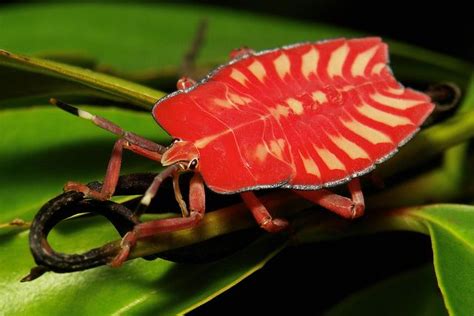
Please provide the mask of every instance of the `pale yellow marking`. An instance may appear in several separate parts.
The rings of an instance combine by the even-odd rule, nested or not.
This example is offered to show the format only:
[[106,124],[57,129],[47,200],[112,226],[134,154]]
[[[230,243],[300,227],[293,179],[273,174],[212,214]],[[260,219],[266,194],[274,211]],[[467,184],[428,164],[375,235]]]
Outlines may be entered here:
[[255,157],[259,160],[257,161],[261,162],[265,161],[268,154],[268,151],[265,145],[263,144],[259,144],[256,146],[255,153]]
[[391,139],[385,134],[379,131],[361,123],[354,119],[347,121],[341,120],[342,124],[350,130],[369,141],[373,144],[386,143],[392,143]]
[[375,74],[380,74],[385,67],[386,66],[385,63],[379,63],[373,66],[375,67],[372,68],[372,72],[370,73]]
[[263,82],[265,77],[266,77],[266,71],[262,63],[257,60],[256,60],[249,66],[248,67],[249,71],[260,81]]
[[341,136],[329,136],[329,137],[333,143],[346,153],[351,159],[370,159],[368,153],[355,143],[340,135]]
[[250,103],[252,101],[250,98],[236,94],[232,93],[228,93],[228,98],[229,96],[230,101],[238,105],[242,105]]
[[313,47],[310,51],[303,55],[302,56],[302,63],[301,70],[305,78],[308,79],[311,73],[312,73],[316,74],[317,70],[317,67],[319,59],[319,52],[314,48]]
[[365,72],[366,69],[368,64],[375,54],[379,46],[377,45],[363,52],[358,54],[353,63],[351,69],[352,76],[356,77],[357,76],[364,76]]
[[319,169],[315,162],[312,158],[305,158],[300,152],[300,157],[303,163],[305,169],[308,174],[312,174],[315,175],[319,178],[321,178],[321,174]]
[[272,140],[270,143],[270,149],[272,152],[277,158],[281,160],[283,159],[282,152],[282,148],[281,148],[276,140]]
[[352,85],[346,85],[344,86],[343,86],[341,90],[344,91],[348,91],[352,90],[356,88],[356,86]]
[[377,102],[389,107],[405,110],[420,104],[424,103],[424,101],[422,100],[415,100],[392,97],[386,96],[381,94],[377,92],[378,93],[372,94],[371,93],[370,97]]
[[367,104],[363,104],[362,106],[356,107],[359,112],[365,116],[371,119],[386,125],[393,127],[403,125],[413,125],[413,123],[407,118],[389,113],[382,111]]
[[301,115],[303,112],[303,106],[301,102],[300,101],[293,98],[288,98],[286,101],[286,102],[289,106],[293,112],[293,113],[297,115]]
[[286,117],[289,115],[289,108],[285,106],[279,105],[277,105],[277,107],[270,110],[271,115],[275,117],[278,121],[279,120],[281,116]]
[[280,78],[283,79],[287,73],[288,75],[290,71],[290,61],[287,55],[283,53],[278,57],[279,58],[274,59],[273,64],[274,62],[274,66]]
[[231,132],[232,131],[228,129],[216,134],[201,138],[195,142],[195,146],[199,149],[206,147],[209,143],[222,136],[226,134]]
[[284,139],[280,138],[278,140],[277,138],[278,145],[282,148],[280,149],[284,150],[286,143],[286,141]]
[[329,60],[327,72],[330,77],[338,76],[342,76],[342,69],[343,67],[349,51],[349,48],[347,44],[345,44],[335,50],[331,55]]
[[[195,146],[198,148],[203,148],[216,139],[227,134],[233,133],[236,129],[244,128],[248,125],[252,124],[256,121],[255,120],[251,120],[241,124],[233,127],[234,128],[228,128],[224,130],[213,135],[210,135],[202,138],[195,141]],[[262,116],[257,120],[265,120],[270,117],[270,114],[268,114],[264,116]]]
[[337,158],[338,157],[325,148],[320,148],[316,146],[313,145],[314,148],[323,161],[330,170],[344,170],[345,172],[346,168],[345,165]]
[[316,91],[312,93],[312,99],[317,102],[322,103],[324,103],[328,101],[325,93],[321,91]]
[[233,104],[226,99],[222,99],[216,98],[214,100],[214,104],[220,107],[226,108],[229,109],[234,107]]
[[389,87],[387,90],[387,92],[394,94],[399,95],[403,94],[405,90],[403,87],[395,88]]
[[230,77],[238,82],[244,86],[246,86],[246,82],[248,79],[243,73],[238,70],[234,68],[231,73]]
[[93,120],[95,117],[96,116],[86,111],[79,109],[77,109],[77,113],[79,117],[89,120]]

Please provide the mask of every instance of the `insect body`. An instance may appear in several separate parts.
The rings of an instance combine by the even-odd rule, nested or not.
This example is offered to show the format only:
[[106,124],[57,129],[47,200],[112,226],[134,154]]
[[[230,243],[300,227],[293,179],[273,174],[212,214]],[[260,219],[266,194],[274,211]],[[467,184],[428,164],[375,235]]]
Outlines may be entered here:
[[[378,38],[349,39],[339,39],[316,43],[303,43],[260,52],[245,49],[234,52],[231,61],[215,70],[198,83],[186,78],[181,79],[178,83],[179,90],[159,100],[153,110],[154,119],[176,140],[167,148],[122,130],[111,122],[57,101],[57,105],[121,136],[115,145],[101,192],[91,191],[82,184],[68,183],[65,190],[78,190],[93,198],[108,199],[113,193],[119,173],[122,148],[126,148],[159,162],[166,167],[156,178],[142,199],[141,205],[148,206],[165,177],[173,177],[176,196],[183,212],[183,217],[140,223],[124,237],[121,251],[111,264],[116,266],[122,263],[137,240],[161,232],[171,231],[196,226],[205,213],[204,183],[213,191],[224,194],[239,193],[261,227],[272,233],[286,228],[288,224],[284,219],[274,219],[252,191],[264,188],[286,188],[348,219],[362,216],[364,209],[364,202],[358,178],[394,154],[398,148],[411,138],[434,108],[428,95],[403,87],[393,76],[387,64],[388,55],[387,46]],[[190,184],[189,212],[179,190],[179,174],[183,172],[195,172]],[[325,188],[348,182],[351,199],[337,195]]]

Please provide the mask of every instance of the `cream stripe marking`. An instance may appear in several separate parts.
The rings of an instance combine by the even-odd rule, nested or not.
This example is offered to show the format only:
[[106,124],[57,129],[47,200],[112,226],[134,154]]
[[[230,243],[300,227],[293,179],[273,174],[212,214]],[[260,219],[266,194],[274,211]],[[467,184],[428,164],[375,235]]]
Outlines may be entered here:
[[343,45],[332,52],[329,60],[327,72],[330,77],[338,76],[342,76],[342,69],[346,60],[349,50],[349,48],[347,44]]
[[293,176],[296,172],[296,167],[291,145],[288,141],[288,139],[283,127],[279,121],[279,120],[274,119],[276,120],[270,120],[272,131],[273,136],[274,134],[274,128],[273,124],[276,124],[282,134],[284,138],[285,139],[279,138],[277,141],[281,148],[284,153],[285,149],[285,146],[287,143],[288,147],[288,154],[291,161],[289,162],[285,160],[285,162],[289,164],[292,167],[293,171]]
[[370,159],[369,154],[356,144],[350,141],[346,138],[341,135],[337,136],[328,135],[332,142],[348,155],[351,159]]
[[269,110],[272,116],[278,121],[279,121],[281,116],[285,117],[286,118],[289,114],[289,107],[278,104],[276,108],[270,108]]
[[261,143],[262,144],[258,144],[255,149],[255,156],[258,160],[261,163],[265,161],[268,154],[268,151],[266,145]]
[[319,102],[320,103],[324,103],[328,101],[325,93],[321,91],[315,91],[312,93],[312,97],[313,101]]
[[374,74],[380,74],[383,69],[385,68],[386,64],[384,63],[377,63],[372,69],[371,73]]
[[356,107],[357,111],[368,118],[384,124],[393,127],[403,125],[414,125],[408,118],[396,115],[382,111],[367,104],[363,104],[362,106]]
[[299,154],[302,161],[305,169],[308,174],[316,175],[319,178],[321,178],[321,174],[320,171],[315,162],[312,158],[305,158],[300,152]]
[[278,159],[283,160],[282,149],[282,148],[280,145],[280,140],[283,142],[285,141],[283,139],[279,139],[278,141],[274,140],[273,139],[270,143],[270,146],[271,152],[275,154],[275,155]]
[[244,86],[246,86],[246,82],[248,79],[243,73],[238,70],[234,68],[231,73],[230,77],[238,82]]
[[381,94],[377,92],[378,93],[371,94],[370,97],[375,101],[386,106],[392,107],[393,108],[405,110],[415,106],[419,104],[425,103],[425,101],[421,100],[416,100],[400,98],[386,96]]
[[319,60],[319,53],[316,48],[312,48],[310,51],[303,55],[302,56],[302,64],[301,69],[302,73],[306,79],[308,79],[310,74],[312,73],[316,74],[318,62]]
[[352,76],[356,77],[357,76],[364,76],[366,68],[368,64],[375,54],[379,46],[377,45],[363,52],[358,54],[353,63],[351,68],[351,72]]
[[226,99],[215,98],[213,103],[218,106],[223,108],[232,109],[230,108],[235,108],[233,104]]
[[221,132],[201,138],[195,141],[195,146],[198,148],[203,148],[209,144],[211,142],[220,137],[229,133],[233,133],[234,131],[238,129],[254,123],[258,121],[263,121],[265,125],[266,123],[266,119],[272,115],[270,114],[269,114],[265,116],[261,116],[257,119],[249,121],[231,128],[226,124],[216,117],[207,111],[206,112],[203,108],[203,111],[207,113],[214,118],[219,121],[224,125],[228,127],[227,128]]
[[288,75],[290,71],[290,61],[287,55],[283,53],[278,57],[279,58],[274,59],[273,64],[274,62],[274,66],[280,78],[283,79],[287,73]]
[[297,115],[301,115],[303,112],[303,106],[301,102],[300,101],[293,98],[288,98],[286,101],[286,102],[293,112],[293,113]]
[[205,147],[211,142],[218,138],[231,132],[230,128],[225,130],[219,133],[205,137],[202,138],[195,141],[195,146],[200,149]]
[[373,144],[386,143],[393,143],[391,139],[385,134],[379,131],[361,123],[353,118],[349,119],[351,120],[346,121],[341,118],[341,123],[347,128],[356,134],[360,136]]
[[249,66],[248,67],[249,71],[261,82],[263,83],[266,73],[264,66],[257,60],[256,60]]
[[393,94],[400,95],[404,93],[405,89],[402,87],[394,88],[390,87],[386,89],[386,91]]
[[241,105],[248,104],[252,102],[252,99],[249,98],[241,95],[229,92],[228,91],[227,95],[231,102],[237,105]]
[[323,161],[330,170],[341,170],[346,171],[346,167],[345,166],[337,157],[337,156],[325,148],[320,148],[314,145],[313,146],[314,148]]

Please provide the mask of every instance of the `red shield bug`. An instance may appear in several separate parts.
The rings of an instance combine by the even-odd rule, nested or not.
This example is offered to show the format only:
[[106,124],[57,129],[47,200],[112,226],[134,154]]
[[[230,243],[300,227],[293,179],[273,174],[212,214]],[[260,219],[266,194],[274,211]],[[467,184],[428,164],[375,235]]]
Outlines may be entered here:
[[[390,157],[417,132],[434,107],[427,95],[402,86],[393,76],[388,64],[388,46],[378,38],[347,39],[339,39],[313,43],[302,43],[259,52],[243,49],[234,51],[229,62],[217,68],[198,83],[184,77],[177,82],[178,90],[157,101],[152,112],[155,119],[175,140],[168,148],[123,130],[107,120],[53,99],[52,103],[99,126],[116,134],[121,138],[115,144],[101,191],[94,191],[82,184],[71,182],[64,187],[68,191],[78,191],[93,199],[107,200],[112,196],[119,176],[122,152],[124,148],[161,163],[165,168],[155,179],[142,198],[140,204],[142,208],[148,205],[165,179],[172,176],[177,200],[183,213],[182,217],[139,223],[123,237],[121,252],[111,261],[111,266],[118,266],[124,262],[137,240],[161,232],[167,232],[197,226],[205,214],[205,185],[215,192],[223,194],[239,193],[260,226],[270,232],[278,232],[288,227],[287,220],[272,217],[253,191],[268,188],[280,188],[287,189],[348,219],[358,218],[364,211],[364,201],[358,177],[369,172]],[[178,184],[179,175],[184,172],[194,173],[190,183],[189,210],[181,195]],[[327,188],[347,183],[351,195],[350,199],[333,193]]]

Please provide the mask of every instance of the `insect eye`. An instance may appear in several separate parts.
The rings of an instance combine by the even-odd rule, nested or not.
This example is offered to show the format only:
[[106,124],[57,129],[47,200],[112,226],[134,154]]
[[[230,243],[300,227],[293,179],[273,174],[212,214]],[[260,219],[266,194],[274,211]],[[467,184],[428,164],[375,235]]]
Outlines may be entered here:
[[196,169],[196,168],[198,164],[198,159],[194,158],[196,159],[192,159],[188,166],[189,171],[190,170],[192,170]]

